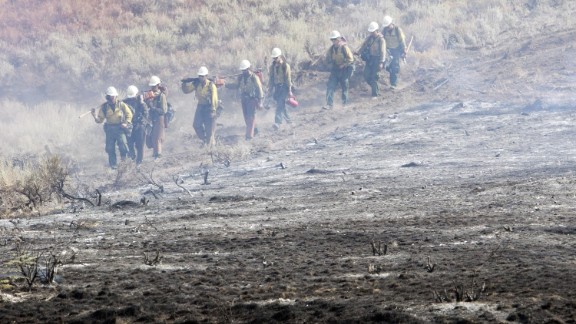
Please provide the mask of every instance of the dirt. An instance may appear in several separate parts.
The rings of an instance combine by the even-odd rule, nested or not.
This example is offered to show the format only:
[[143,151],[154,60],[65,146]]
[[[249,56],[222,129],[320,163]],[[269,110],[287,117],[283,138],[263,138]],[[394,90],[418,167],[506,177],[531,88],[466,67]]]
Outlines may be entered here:
[[[20,279],[1,291],[0,322],[249,322],[253,323],[384,322],[473,322],[574,323],[576,319],[576,223],[574,219],[576,180],[574,113],[575,29],[552,35],[540,35],[524,42],[503,36],[502,42],[487,48],[455,50],[442,66],[428,69],[404,66],[400,90],[385,90],[381,100],[370,100],[366,85],[354,88],[350,106],[321,111],[325,85],[312,82],[327,78],[323,73],[312,73],[298,94],[301,106],[291,111],[294,122],[276,132],[271,131],[272,112],[261,113],[261,137],[254,140],[249,156],[231,161],[219,156],[205,165],[206,155],[197,149],[170,153],[157,162],[148,161],[141,167],[148,172],[155,166],[153,178],[165,188],[156,198],[144,193],[154,185],[118,189],[102,186],[105,204],[99,207],[69,206],[47,215],[0,221],[4,278],[17,271],[5,263],[14,257],[16,241],[39,250],[76,253],[75,259],[59,267],[55,284],[35,284],[30,291]],[[219,128],[220,140],[243,146],[241,122]],[[87,173],[81,179],[109,184],[113,174]],[[192,136],[181,141],[197,146],[197,140]],[[126,199],[136,204],[111,204]],[[137,204],[142,196],[149,200],[146,205]],[[180,175],[178,185],[171,178]]]

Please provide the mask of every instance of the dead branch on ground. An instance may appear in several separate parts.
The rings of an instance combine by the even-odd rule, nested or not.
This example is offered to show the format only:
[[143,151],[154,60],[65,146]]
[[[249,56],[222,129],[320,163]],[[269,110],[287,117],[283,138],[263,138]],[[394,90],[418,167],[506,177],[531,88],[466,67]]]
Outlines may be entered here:
[[[149,174],[150,175],[146,175],[142,170],[138,169],[137,170],[138,174],[140,174],[145,181],[154,186],[157,187],[160,193],[164,193],[164,186],[155,181],[153,177],[154,168],[152,168],[152,169]],[[153,194],[156,199],[158,199],[158,198],[154,193],[152,189],[148,190],[148,191],[152,191]],[[147,191],[146,193],[144,194],[148,193]]]
[[380,241],[375,241],[374,237],[373,239],[372,237],[371,244],[372,252],[374,256],[378,256],[385,255],[387,252],[387,244],[384,244]]
[[162,258],[160,255],[159,250],[156,250],[155,255],[155,257],[153,258],[145,252],[143,252],[144,258],[144,264],[151,266],[154,266],[160,263],[162,259]]
[[426,271],[431,273],[432,272],[435,270],[435,264],[431,263],[430,258],[428,255],[427,259],[427,263],[425,267]]
[[184,190],[186,192],[192,197],[193,197],[192,193],[186,188],[181,184],[185,182],[184,181],[179,175],[174,175],[173,178],[174,183],[180,188]]

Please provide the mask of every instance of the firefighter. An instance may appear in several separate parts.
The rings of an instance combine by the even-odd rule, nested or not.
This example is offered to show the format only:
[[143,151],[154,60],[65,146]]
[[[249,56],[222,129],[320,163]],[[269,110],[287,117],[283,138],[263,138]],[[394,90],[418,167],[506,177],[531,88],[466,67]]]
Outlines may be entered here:
[[145,102],[149,108],[149,112],[152,123],[152,128],[151,133],[148,139],[150,145],[153,150],[153,156],[155,160],[162,156],[162,146],[165,135],[165,115],[168,110],[168,106],[166,94],[166,88],[161,85],[161,79],[157,76],[152,76],[149,82],[150,90],[146,93]]
[[257,109],[261,109],[263,105],[263,100],[264,94],[260,78],[256,73],[251,70],[251,63],[247,60],[242,60],[239,67],[241,73],[238,78],[237,83],[230,84],[226,84],[226,88],[234,89],[238,89],[241,100],[242,109],[246,127],[246,131],[245,136],[246,140],[250,140],[257,134],[256,123],[256,113]]
[[105,150],[108,155],[109,166],[113,169],[117,169],[117,162],[116,147],[117,145],[120,153],[121,160],[125,161],[128,151],[126,132],[130,128],[133,116],[129,107],[124,103],[118,99],[118,93],[115,87],[111,86],[106,89],[106,102],[101,105],[97,112],[95,108],[91,109],[91,113],[97,123],[104,123],[105,139]]
[[292,84],[291,69],[290,65],[286,62],[286,58],[282,55],[282,51],[278,48],[274,48],[271,53],[271,57],[273,61],[270,67],[268,91],[268,96],[272,96],[276,103],[275,120],[274,129],[278,130],[284,119],[288,123],[292,123],[286,108],[286,101],[288,97],[292,97]]
[[331,68],[331,73],[327,84],[326,105],[322,108],[328,110],[333,108],[333,101],[334,93],[339,83],[342,90],[342,101],[343,105],[347,104],[349,100],[348,91],[349,93],[349,82],[354,70],[354,58],[352,53],[345,40],[338,31],[335,30],[331,32],[330,38],[332,45],[329,49],[326,56],[326,62]]
[[215,143],[215,132],[218,104],[219,104],[216,84],[208,79],[208,70],[206,66],[201,66],[198,71],[197,78],[182,79],[182,90],[186,93],[194,92],[198,103],[194,117],[193,127],[197,135],[203,143],[203,146],[207,146],[212,147]]
[[143,96],[139,94],[139,90],[135,85],[131,85],[126,89],[127,97],[122,101],[132,108],[133,115],[132,122],[133,127],[130,135],[128,138],[128,145],[129,155],[131,159],[135,160],[136,164],[138,165],[142,164],[145,141],[147,133],[150,130],[149,111],[148,105],[145,104]]
[[378,82],[379,78],[379,72],[384,68],[386,48],[386,43],[382,35],[379,31],[379,27],[377,22],[371,22],[368,27],[367,31],[370,33],[363,43],[359,50],[360,56],[365,62],[363,75],[365,80],[371,88],[371,95],[373,99],[377,98],[379,95],[379,86]]
[[390,89],[394,89],[397,87],[398,77],[400,70],[400,60],[406,57],[406,51],[405,36],[401,28],[393,24],[393,19],[389,16],[384,16],[383,29],[382,33],[386,43],[386,47],[389,57],[389,63],[386,64],[386,69],[389,73]]

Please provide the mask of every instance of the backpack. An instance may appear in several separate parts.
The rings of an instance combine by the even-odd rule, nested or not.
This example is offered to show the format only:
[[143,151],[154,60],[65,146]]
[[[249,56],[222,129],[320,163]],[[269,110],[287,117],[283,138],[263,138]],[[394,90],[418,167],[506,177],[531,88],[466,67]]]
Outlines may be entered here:
[[168,125],[172,122],[173,122],[175,114],[175,110],[173,108],[172,104],[169,102],[167,102],[167,111],[164,116],[164,120],[165,128],[168,128]]
[[370,44],[366,44],[366,46],[365,46],[360,54],[361,59],[366,62],[367,61],[369,60],[371,56],[370,52],[371,48],[376,41],[377,39],[377,37],[372,37]]

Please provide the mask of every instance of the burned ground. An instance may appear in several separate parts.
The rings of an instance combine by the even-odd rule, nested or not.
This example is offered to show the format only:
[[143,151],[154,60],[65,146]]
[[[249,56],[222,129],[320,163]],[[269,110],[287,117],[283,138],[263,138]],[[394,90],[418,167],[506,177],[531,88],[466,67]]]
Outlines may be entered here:
[[[266,129],[248,158],[209,166],[209,184],[204,184],[203,174],[208,166],[198,167],[199,158],[188,152],[174,153],[156,162],[157,178],[166,190],[144,206],[100,207],[61,211],[42,216],[0,221],[2,232],[2,255],[13,255],[16,241],[40,249],[77,251],[75,260],[59,267],[57,283],[48,286],[36,284],[29,293],[19,280],[2,292],[1,322],[295,322],[472,322],[573,323],[576,319],[576,303],[574,193],[576,189],[573,98],[574,55],[574,29],[524,42],[504,42],[500,45],[480,50],[462,49],[446,69],[405,70],[401,89],[385,93],[380,101],[368,101],[367,92],[355,88],[352,105],[321,112],[322,85],[301,92],[301,108],[292,111],[294,124],[275,133]],[[113,202],[125,199],[137,201],[148,188],[140,187],[105,192],[105,198]],[[222,138],[233,138],[242,128],[222,127]],[[177,186],[171,179],[175,174],[185,175]],[[85,180],[94,177],[105,183],[103,175],[85,174]],[[540,70],[546,70],[546,81],[540,78]],[[12,273],[17,269],[4,266],[2,270]],[[263,125],[271,116],[262,114]],[[154,161],[142,166],[149,171]]]

